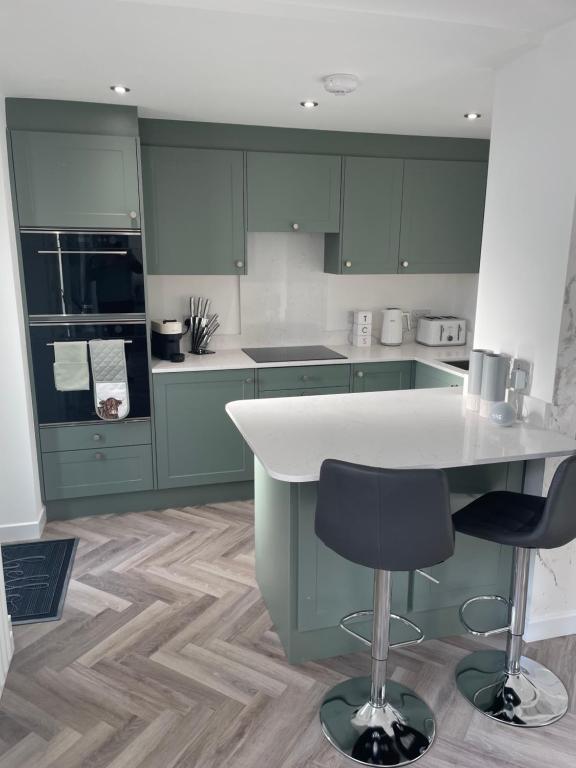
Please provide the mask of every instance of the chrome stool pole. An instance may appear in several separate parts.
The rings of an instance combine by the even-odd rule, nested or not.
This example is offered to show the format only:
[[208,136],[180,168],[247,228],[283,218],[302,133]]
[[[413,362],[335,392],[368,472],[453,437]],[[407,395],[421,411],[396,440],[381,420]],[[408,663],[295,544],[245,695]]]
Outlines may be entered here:
[[[456,671],[456,680],[459,691],[476,709],[494,720],[517,727],[535,727],[549,725],[562,717],[568,709],[568,694],[562,682],[549,670],[537,662],[521,655],[526,613],[530,557],[530,549],[514,547],[512,596],[510,608],[510,624],[507,630],[507,643],[505,651],[491,650],[478,651],[464,658],[458,665]],[[473,633],[490,635],[492,631],[485,633]]]
[[[350,679],[334,687],[326,696],[320,710],[320,718],[324,734],[333,746],[342,754],[363,765],[378,765],[401,766],[410,764],[424,755],[431,746],[435,736],[435,723],[433,714],[425,702],[410,689],[394,681],[386,679],[388,654],[390,649],[389,632],[391,613],[391,575],[389,571],[376,570],[374,580],[374,602],[371,653],[371,677]],[[414,643],[422,642],[422,634]]]

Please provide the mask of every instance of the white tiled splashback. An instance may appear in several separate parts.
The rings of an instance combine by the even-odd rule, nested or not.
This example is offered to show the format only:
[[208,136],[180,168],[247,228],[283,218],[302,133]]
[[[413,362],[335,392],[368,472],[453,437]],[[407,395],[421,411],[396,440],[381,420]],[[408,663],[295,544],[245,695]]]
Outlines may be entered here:
[[462,316],[472,323],[475,312],[478,275],[330,275],[323,272],[324,236],[319,234],[289,233],[249,233],[247,247],[248,274],[244,276],[152,276],[148,279],[148,305],[152,319],[183,318],[186,314],[190,295],[210,296],[213,308],[220,316],[220,328],[212,341],[211,348],[225,348],[249,345],[277,345],[303,343],[339,344],[348,341],[354,308],[374,310],[373,335],[379,339],[381,320],[378,310],[388,306],[397,306],[406,310],[425,309]]

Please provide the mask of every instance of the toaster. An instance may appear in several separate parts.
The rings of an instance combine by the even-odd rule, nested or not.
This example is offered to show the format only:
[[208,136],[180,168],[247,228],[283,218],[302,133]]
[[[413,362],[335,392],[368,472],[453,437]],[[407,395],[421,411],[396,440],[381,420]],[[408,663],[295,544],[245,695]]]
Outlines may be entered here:
[[464,345],[466,342],[466,320],[452,316],[423,316],[418,319],[416,338],[416,342],[430,346],[449,346]]

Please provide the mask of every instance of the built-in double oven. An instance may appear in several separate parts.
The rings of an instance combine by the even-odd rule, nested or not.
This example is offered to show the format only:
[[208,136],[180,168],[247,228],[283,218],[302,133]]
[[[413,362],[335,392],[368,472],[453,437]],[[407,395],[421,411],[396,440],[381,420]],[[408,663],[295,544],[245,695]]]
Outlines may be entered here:
[[148,352],[145,312],[144,267],[141,234],[137,232],[98,232],[21,230],[22,263],[38,421],[41,426],[98,421],[92,381],[88,389],[63,390],[56,386],[54,374],[54,342],[104,340],[116,339],[124,342],[127,381],[130,400],[129,419],[150,418],[150,404]]

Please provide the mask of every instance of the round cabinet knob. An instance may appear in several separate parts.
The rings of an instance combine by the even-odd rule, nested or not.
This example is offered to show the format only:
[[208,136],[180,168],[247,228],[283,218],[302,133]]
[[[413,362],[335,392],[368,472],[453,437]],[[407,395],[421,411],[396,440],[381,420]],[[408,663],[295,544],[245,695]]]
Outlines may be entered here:
[[102,440],[102,436],[100,434],[96,433],[92,436],[93,441],[98,442]]
[[345,267],[347,268],[351,268],[352,264],[352,262],[348,260],[349,261],[345,261]]
[[253,382],[253,378],[246,378],[245,381],[245,383],[251,383]]
[[403,261],[402,260],[401,265],[403,268],[407,268],[409,266],[409,262],[407,261]]
[[293,223],[292,223],[291,227],[293,231],[298,231],[300,228],[299,224],[295,222]]
[[357,375],[358,378],[363,378],[364,376],[364,372],[362,371],[358,371],[356,375]]
[[135,211],[130,211],[129,214],[130,219],[134,220],[137,219],[138,215],[139,214]]
[[308,381],[310,377],[307,375],[302,375],[301,378],[302,381]]
[[241,268],[243,268],[244,264],[244,262],[240,260],[239,260],[235,262],[235,266],[240,269]]
[[104,454],[100,452],[96,452],[94,455],[94,457],[96,460],[100,460],[104,459]]

